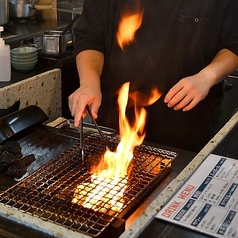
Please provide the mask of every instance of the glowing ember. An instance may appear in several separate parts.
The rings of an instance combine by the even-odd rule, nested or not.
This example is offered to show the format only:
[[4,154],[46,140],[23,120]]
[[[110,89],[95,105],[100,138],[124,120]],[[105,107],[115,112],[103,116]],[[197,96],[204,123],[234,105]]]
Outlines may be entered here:
[[[123,195],[125,191],[128,177],[128,167],[133,157],[134,148],[143,142],[145,135],[144,129],[146,120],[146,110],[142,107],[153,104],[161,95],[157,89],[153,89],[151,95],[148,97],[138,92],[129,93],[129,83],[125,83],[121,88],[118,94],[120,138],[121,138],[120,142],[117,147],[115,152],[107,150],[102,157],[98,165],[94,167],[90,171],[92,174],[90,183],[85,183],[78,185],[74,192],[74,197],[72,201],[73,203],[77,203],[91,209],[106,213],[110,213],[110,211],[118,212],[122,209],[124,204]],[[129,42],[133,40],[134,33],[141,25],[143,13],[141,12],[130,15],[126,14],[127,15],[120,20],[117,37],[118,43],[121,47]],[[133,104],[135,115],[135,119],[132,126],[129,122],[126,116],[126,109],[129,97]]]
[[123,179],[119,182],[115,180],[108,178],[103,178],[96,175],[91,175],[91,183],[85,183],[78,185],[74,192],[74,197],[72,201],[73,203],[77,203],[84,206],[84,207],[112,215],[113,215],[113,212],[119,212],[123,206],[124,202],[123,198],[123,194],[126,188],[127,177]]

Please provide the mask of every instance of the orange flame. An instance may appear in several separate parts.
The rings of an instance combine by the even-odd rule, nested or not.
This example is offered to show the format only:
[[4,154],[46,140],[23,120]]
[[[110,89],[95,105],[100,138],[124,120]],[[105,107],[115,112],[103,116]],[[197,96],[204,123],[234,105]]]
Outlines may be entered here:
[[134,36],[136,31],[138,30],[142,23],[143,13],[143,11],[137,9],[135,13],[128,13],[124,14],[119,23],[119,25],[117,35],[117,41],[119,45],[123,50],[124,48],[124,46],[134,41]]
[[[142,95],[136,92],[129,94],[129,84],[127,81],[121,88],[119,92],[118,100],[119,110],[119,124],[121,140],[115,152],[107,150],[104,155],[98,166],[91,171],[101,177],[112,178],[118,180],[123,177],[127,175],[127,169],[130,162],[133,157],[133,152],[134,148],[142,143],[144,139],[145,135],[144,128],[146,121],[146,111],[141,105],[145,106],[153,104],[161,95],[156,89],[153,89],[149,99],[146,97],[141,97],[145,100],[138,99],[138,95]],[[133,101],[135,112],[135,118],[132,126],[126,116],[126,109],[128,102],[129,96]],[[139,102],[140,106],[137,102]]]
[[[141,105],[145,106],[150,105],[156,101],[161,95],[156,89],[153,89],[149,98],[148,98],[137,92],[129,94],[129,83],[125,83],[120,89],[118,98],[119,112],[119,125],[121,138],[115,152],[107,150],[96,167],[92,168],[91,184],[85,183],[77,186],[72,202],[82,205],[87,208],[106,213],[114,212],[118,212],[123,208],[124,202],[123,195],[125,191],[128,177],[128,167],[133,157],[134,148],[143,142],[145,135],[144,128],[146,121],[146,110]],[[126,110],[129,97],[133,102],[135,113],[135,120],[131,126],[126,116]],[[137,98],[140,94],[141,98]],[[86,191],[90,191],[87,195]]]
[[[129,93],[129,83],[125,83],[121,88],[118,95],[119,115],[120,141],[115,152],[107,150],[102,157],[98,165],[90,171],[92,174],[91,179],[91,183],[84,183],[76,187],[72,202],[77,203],[85,207],[107,213],[109,208],[109,210],[118,212],[124,206],[123,194],[126,188],[128,172],[128,167],[133,157],[134,148],[142,143],[145,137],[145,133],[144,129],[146,121],[146,111],[143,107],[153,104],[161,95],[157,89],[153,89],[149,98],[138,92]],[[134,40],[134,35],[137,29],[141,26],[143,14],[143,11],[138,10],[136,13],[124,15],[119,24],[117,39],[119,46],[122,48]],[[131,124],[126,116],[126,109],[130,98],[134,107],[135,117],[134,122]],[[106,204],[106,208],[100,206]]]

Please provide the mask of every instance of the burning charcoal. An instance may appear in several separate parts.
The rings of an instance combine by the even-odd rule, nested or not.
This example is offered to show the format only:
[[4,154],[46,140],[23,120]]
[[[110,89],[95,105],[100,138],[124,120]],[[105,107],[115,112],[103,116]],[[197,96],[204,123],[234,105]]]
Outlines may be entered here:
[[36,160],[34,154],[29,154],[31,155],[28,155],[22,158],[19,163],[20,164],[27,166],[28,166],[33,162]]
[[1,155],[0,156],[0,161],[1,159],[1,158],[7,155],[11,155],[11,153],[7,151],[2,151]]
[[13,155],[17,156],[15,157],[22,158],[22,153],[20,152]]
[[14,141],[9,141],[5,143],[4,142],[3,148],[4,150],[9,152],[13,154],[17,154],[21,153],[21,147],[19,143],[20,142]]
[[4,166],[1,162],[0,165],[0,174],[4,173],[7,169],[6,166]]
[[16,165],[12,165],[8,168],[7,173],[7,174],[16,178],[21,178],[27,171],[27,166],[26,166],[22,164],[14,164]]
[[3,150],[3,145],[0,145],[0,156],[2,154]]
[[20,158],[15,155],[12,154],[6,151],[3,151],[0,157],[0,161],[3,166],[7,167],[11,165],[19,163],[20,159]]

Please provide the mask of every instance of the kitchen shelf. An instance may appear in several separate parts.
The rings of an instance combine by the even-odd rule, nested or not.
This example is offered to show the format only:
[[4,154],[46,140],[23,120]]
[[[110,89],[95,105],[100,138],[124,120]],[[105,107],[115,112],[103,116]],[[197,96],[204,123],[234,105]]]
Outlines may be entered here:
[[81,14],[82,12],[83,6],[83,2],[82,0],[80,1],[76,1],[78,2],[72,1],[71,2],[65,1],[58,1],[57,4],[57,11],[62,12],[66,12],[70,13]]

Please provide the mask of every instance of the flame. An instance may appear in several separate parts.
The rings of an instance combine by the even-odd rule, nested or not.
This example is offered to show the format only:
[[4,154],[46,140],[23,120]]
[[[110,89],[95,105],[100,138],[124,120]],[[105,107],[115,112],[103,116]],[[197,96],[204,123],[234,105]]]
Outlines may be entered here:
[[[149,98],[138,92],[129,93],[130,82],[127,82],[120,88],[118,96],[119,113],[120,141],[115,152],[107,150],[102,157],[98,165],[94,167],[90,171],[92,174],[90,183],[85,183],[78,185],[74,192],[74,197],[72,201],[73,203],[77,203],[91,209],[109,214],[112,212],[118,212],[123,208],[124,202],[123,195],[125,191],[128,178],[128,167],[133,157],[134,148],[143,142],[145,135],[144,129],[146,121],[146,110],[142,107],[153,104],[161,95],[157,89],[153,89]],[[135,116],[133,124],[131,124],[126,116],[126,110],[129,98],[133,101]]]
[[[126,188],[128,177],[128,167],[133,157],[134,148],[142,143],[145,137],[145,133],[144,129],[146,121],[146,111],[143,107],[153,104],[161,95],[157,89],[153,89],[149,98],[141,93],[137,92],[129,93],[129,89],[130,83],[124,83],[118,93],[119,117],[120,141],[115,151],[106,150],[98,165],[92,168],[90,172],[92,173],[90,183],[85,183],[78,185],[74,192],[73,203],[77,203],[85,207],[106,213],[114,212],[118,212],[123,208],[124,204],[123,194],[124,194]],[[136,13],[128,13],[123,16],[119,24],[117,39],[119,46],[122,48],[134,40],[134,35],[137,29],[141,26],[143,14],[143,11],[137,9]],[[129,98],[132,105],[133,103],[135,117],[133,123],[130,122],[126,116],[126,107],[127,109]]]
[[[117,147],[115,152],[107,150],[104,155],[98,166],[91,171],[101,177],[112,178],[117,181],[121,178],[127,176],[127,169],[130,162],[133,157],[133,152],[135,147],[139,145],[143,142],[145,135],[144,129],[146,120],[146,110],[142,107],[137,105],[137,100],[143,105],[150,105],[156,101],[161,95],[155,88],[152,92],[148,100],[146,96],[143,103],[142,100],[138,100],[137,96],[141,94],[136,92],[129,94],[129,87],[130,83],[128,82],[123,84],[119,92],[118,98],[119,112],[119,124],[121,140]],[[129,96],[133,101],[135,112],[135,116],[133,124],[131,125],[126,116],[126,110],[128,102]]]
[[134,37],[135,33],[140,27],[142,23],[143,13],[143,11],[139,9],[137,9],[135,13],[125,13],[122,17],[119,23],[118,30],[116,38],[118,43],[122,50],[123,48],[124,50],[124,46],[134,41],[135,38]]
[[157,88],[153,88],[151,91],[151,95],[149,96],[137,91],[130,93],[129,97],[134,101],[136,100],[137,107],[138,106],[143,107],[151,105],[160,98],[161,94],[158,90]]

